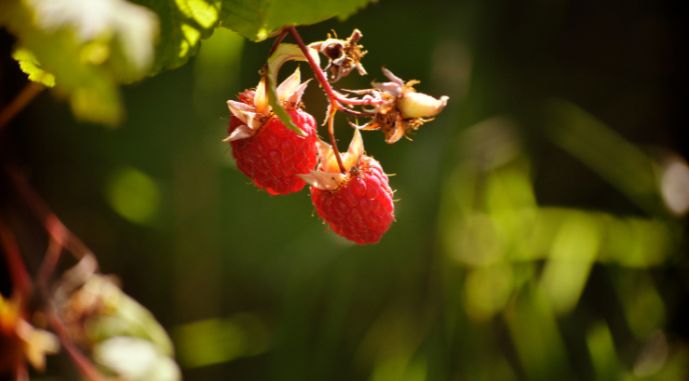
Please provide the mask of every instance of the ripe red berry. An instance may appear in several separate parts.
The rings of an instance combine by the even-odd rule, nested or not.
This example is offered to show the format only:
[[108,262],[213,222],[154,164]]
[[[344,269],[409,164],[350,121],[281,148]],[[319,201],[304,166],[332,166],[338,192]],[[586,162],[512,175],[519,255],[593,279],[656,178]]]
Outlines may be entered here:
[[322,190],[312,186],[311,191],[312,202],[318,213],[336,233],[359,244],[369,244],[378,242],[387,230],[394,219],[394,206],[392,197],[393,193],[389,185],[388,178],[384,173],[379,163],[369,156],[362,156],[357,165],[350,170],[350,178],[335,190]]
[[[300,191],[306,183],[296,175],[310,172],[316,164],[317,160],[316,140],[317,140],[315,120],[311,115],[300,109],[293,109],[288,111],[293,122],[304,132],[306,136],[299,136],[283,124],[277,116],[271,116],[258,130],[255,135],[249,138],[231,141],[232,153],[239,170],[247,176],[260,188],[265,189],[270,195],[285,194]],[[242,123],[239,119],[232,117],[230,122],[229,133]]]
[[394,204],[388,178],[378,161],[364,154],[363,142],[357,129],[347,152],[341,155],[345,173],[341,173],[332,148],[326,143],[319,141],[319,152],[320,162],[317,170],[301,177],[310,184],[312,202],[319,216],[338,234],[359,244],[369,244],[378,242],[394,220]]
[[311,115],[299,108],[303,92],[307,83],[301,83],[298,69],[277,88],[277,95],[293,122],[304,134],[300,135],[286,126],[272,111],[268,103],[263,80],[255,90],[247,90],[238,95],[238,101],[230,100],[228,106],[232,114],[228,131],[229,135],[226,140],[230,142],[238,169],[252,180],[259,188],[264,189],[271,195],[284,194],[300,191],[306,183],[296,175],[309,173],[317,163],[317,137],[315,120]]

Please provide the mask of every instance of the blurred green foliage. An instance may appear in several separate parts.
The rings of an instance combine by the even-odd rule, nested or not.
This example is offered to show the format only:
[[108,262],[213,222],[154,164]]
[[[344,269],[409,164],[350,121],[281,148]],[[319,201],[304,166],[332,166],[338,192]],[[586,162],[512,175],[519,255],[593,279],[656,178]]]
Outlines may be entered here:
[[[43,95],[17,120],[2,150],[32,168],[32,180],[62,218],[95,250],[105,271],[120,274],[126,291],[150,309],[170,329],[186,379],[355,380],[685,380],[689,378],[689,334],[686,329],[689,269],[686,252],[687,175],[686,144],[677,138],[681,107],[671,84],[683,67],[672,53],[683,45],[668,3],[599,4],[593,1],[466,2],[383,2],[372,4],[346,22],[331,21],[300,29],[307,40],[321,40],[331,28],[346,36],[355,26],[363,31],[369,78],[348,77],[339,86],[352,89],[383,78],[378,68],[385,65],[403,78],[421,79],[421,91],[451,96],[447,110],[413,136],[415,141],[386,146],[380,133],[365,134],[367,150],[383,163],[397,192],[397,220],[380,245],[355,247],[330,233],[315,216],[306,192],[277,198],[258,192],[233,166],[228,146],[221,143],[229,119],[224,100],[255,84],[271,43],[254,44],[221,28],[200,44],[199,54],[188,65],[125,88],[126,122],[116,131],[75,122],[61,104]],[[303,101],[319,121],[325,110],[319,88],[312,84]],[[338,119],[338,139],[349,142],[351,130]],[[20,78],[16,68],[3,67],[3,73]]]

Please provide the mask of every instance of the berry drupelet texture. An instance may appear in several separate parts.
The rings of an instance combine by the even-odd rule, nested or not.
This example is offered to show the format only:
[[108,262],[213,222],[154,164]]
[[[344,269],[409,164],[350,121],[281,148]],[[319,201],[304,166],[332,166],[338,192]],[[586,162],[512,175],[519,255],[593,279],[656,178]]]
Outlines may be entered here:
[[320,217],[327,222],[334,232],[346,238],[359,244],[369,244],[378,242],[394,220],[394,205],[392,197],[393,193],[389,185],[388,178],[379,163],[373,158],[366,156],[362,156],[357,166],[350,171],[350,178],[338,188],[334,190],[319,189],[312,186],[311,191],[312,201]]
[[[314,119],[311,115],[300,109],[293,109],[288,111],[293,122],[304,132],[306,136],[300,136],[285,126],[276,115],[271,116],[255,134],[249,138],[231,141],[232,153],[239,170],[253,181],[255,185],[273,195],[293,193],[301,190],[306,183],[296,175],[310,172],[317,163],[316,130],[316,124]],[[233,116],[228,130],[229,134],[238,126],[243,123]]]

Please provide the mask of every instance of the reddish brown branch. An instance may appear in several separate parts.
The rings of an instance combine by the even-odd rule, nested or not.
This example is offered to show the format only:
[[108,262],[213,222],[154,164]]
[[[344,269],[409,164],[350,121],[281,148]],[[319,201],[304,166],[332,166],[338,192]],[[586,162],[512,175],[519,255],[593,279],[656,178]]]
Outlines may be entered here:
[[40,220],[43,226],[52,240],[69,251],[78,258],[91,254],[91,250],[75,235],[70,231],[50,209],[42,198],[36,193],[17,169],[4,165],[4,169],[10,179],[15,190],[37,219]]
[[0,245],[5,255],[10,274],[13,288],[13,293],[19,297],[20,303],[24,303],[28,297],[32,287],[30,278],[20,254],[19,248],[14,235],[10,229],[0,217]]
[[274,53],[277,48],[287,35],[290,31],[287,29],[283,29],[278,36],[274,40],[270,50],[269,49],[268,55],[269,57]]
[[328,128],[328,132],[331,144],[333,150],[341,173],[345,173],[346,171],[343,165],[339,150],[337,146],[337,142],[334,131],[334,118],[337,111],[342,107],[338,102],[338,97],[336,93],[332,88],[325,75],[319,65],[315,62],[303,40],[297,31],[295,27],[291,26],[289,30],[303,54],[306,58],[318,82],[328,98],[329,102],[328,119],[327,118]]
[[14,381],[29,381],[29,377],[27,368],[25,362],[20,362],[22,363],[17,364],[15,371],[15,376]]
[[323,71],[310,54],[308,49],[300,35],[297,31],[295,27],[291,26],[288,29],[307,60],[318,82],[328,98],[332,106],[336,108],[340,106],[337,103],[338,97],[328,81]]
[[30,101],[42,91],[45,87],[39,83],[33,82],[29,82],[13,100],[5,107],[0,112],[0,131],[22,110],[27,106]]
[[54,332],[57,334],[63,347],[79,370],[89,381],[107,381],[108,379],[100,373],[96,367],[91,362],[76,346],[70,338],[66,328],[57,315],[53,311],[49,315],[49,323]]
[[39,269],[38,274],[36,280],[39,288],[46,287],[50,278],[54,272],[63,250],[63,246],[56,240],[51,238],[43,260]]

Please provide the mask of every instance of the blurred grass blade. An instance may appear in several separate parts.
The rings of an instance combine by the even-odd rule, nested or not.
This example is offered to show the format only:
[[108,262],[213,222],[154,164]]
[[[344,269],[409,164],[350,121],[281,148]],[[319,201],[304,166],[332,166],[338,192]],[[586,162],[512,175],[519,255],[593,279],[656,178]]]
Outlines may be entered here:
[[658,213],[661,207],[657,184],[653,171],[654,164],[650,157],[610,128],[583,110],[572,104],[565,101],[551,101],[546,106],[546,131],[548,135],[556,144],[581,161],[643,209],[648,212],[654,214]]

